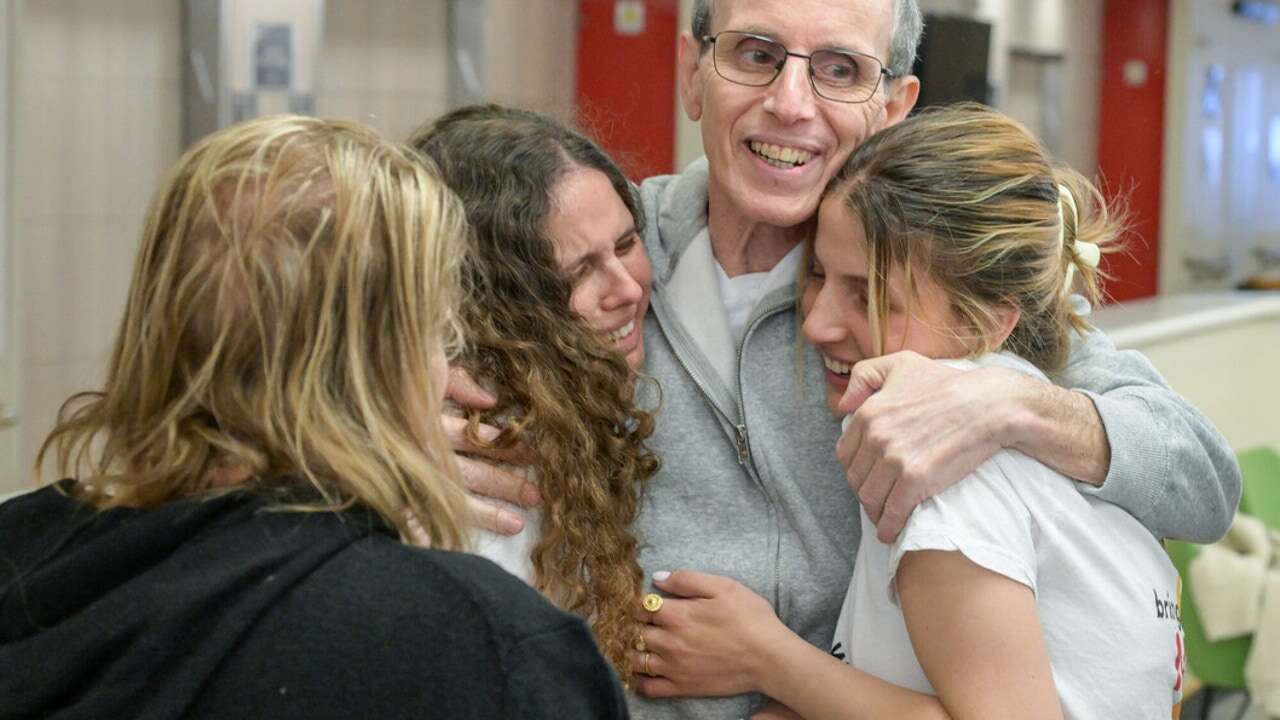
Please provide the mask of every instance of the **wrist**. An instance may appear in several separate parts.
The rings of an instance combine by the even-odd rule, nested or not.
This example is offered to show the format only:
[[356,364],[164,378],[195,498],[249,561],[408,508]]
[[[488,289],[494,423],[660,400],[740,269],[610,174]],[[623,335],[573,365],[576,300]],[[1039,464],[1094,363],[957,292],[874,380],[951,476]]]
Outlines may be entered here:
[[803,662],[799,659],[805,651],[814,651],[813,647],[778,621],[763,638],[763,642],[759,645],[752,671],[752,684],[757,691],[766,696],[787,705],[790,693],[786,690],[793,685],[789,675],[796,669],[803,667]]
[[1038,409],[1040,387],[1049,384],[1033,380],[1020,372],[1002,369],[996,372],[1009,374],[1000,380],[1003,391],[994,396],[1002,401],[995,405],[995,411],[987,413],[987,436],[991,445],[1001,448],[1011,448],[1026,452],[1026,444],[1037,435],[1036,425],[1043,419]]
[[1009,446],[1030,456],[1073,479],[1100,487],[1105,482],[1110,466],[1110,450],[1106,431],[1092,399],[1087,393],[1033,380],[1031,386],[1015,413],[1016,421],[1008,433],[1013,443]]

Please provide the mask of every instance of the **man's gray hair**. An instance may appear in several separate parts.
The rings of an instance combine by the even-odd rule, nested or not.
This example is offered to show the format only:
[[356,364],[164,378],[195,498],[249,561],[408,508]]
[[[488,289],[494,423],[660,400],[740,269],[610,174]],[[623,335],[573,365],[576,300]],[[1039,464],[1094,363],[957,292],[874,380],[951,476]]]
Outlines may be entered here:
[[[911,74],[923,30],[923,18],[917,0],[893,0],[895,7],[894,20],[890,44],[890,53],[887,63],[887,69],[896,77]],[[701,43],[705,50],[706,43],[702,40],[710,34],[713,0],[694,0],[692,13],[691,30],[693,37]]]

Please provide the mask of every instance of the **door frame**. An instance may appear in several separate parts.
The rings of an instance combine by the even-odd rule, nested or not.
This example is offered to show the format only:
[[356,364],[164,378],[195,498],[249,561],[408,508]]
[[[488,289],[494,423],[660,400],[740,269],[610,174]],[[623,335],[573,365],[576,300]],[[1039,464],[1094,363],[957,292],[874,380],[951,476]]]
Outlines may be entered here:
[[0,495],[27,487],[28,476],[22,471],[27,465],[20,456],[21,438],[17,422],[21,405],[20,384],[17,380],[22,354],[20,350],[17,307],[19,294],[15,284],[20,274],[14,269],[18,260],[13,233],[13,162],[15,125],[11,112],[16,106],[14,95],[16,91],[17,25],[20,2],[0,2]]

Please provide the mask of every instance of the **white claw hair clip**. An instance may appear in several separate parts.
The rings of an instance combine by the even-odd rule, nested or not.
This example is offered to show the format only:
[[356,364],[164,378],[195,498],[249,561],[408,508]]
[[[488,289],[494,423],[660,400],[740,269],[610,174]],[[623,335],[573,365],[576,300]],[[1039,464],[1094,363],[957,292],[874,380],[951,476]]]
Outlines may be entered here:
[[[1078,228],[1079,219],[1077,205],[1070,189],[1063,185],[1058,184],[1059,198],[1058,208],[1059,220],[1059,244],[1061,248],[1066,249],[1066,220],[1063,207],[1070,207],[1073,227]],[[1101,249],[1097,244],[1079,240],[1077,237],[1071,244],[1074,259],[1091,268],[1098,267],[1101,257]],[[1075,261],[1068,264],[1064,287],[1066,292],[1070,292],[1073,285],[1075,269]]]

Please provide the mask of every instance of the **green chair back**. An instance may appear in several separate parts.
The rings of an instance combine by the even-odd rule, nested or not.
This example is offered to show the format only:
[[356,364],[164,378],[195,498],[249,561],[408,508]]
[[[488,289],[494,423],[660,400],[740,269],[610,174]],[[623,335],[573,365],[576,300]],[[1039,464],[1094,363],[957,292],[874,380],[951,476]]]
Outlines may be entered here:
[[1260,447],[1241,452],[1237,455],[1243,478],[1242,496],[1239,511],[1261,519],[1265,524],[1272,528],[1280,529],[1280,454],[1268,447]]
[[[1237,690],[1245,689],[1244,667],[1252,642],[1252,635],[1210,642],[1205,635],[1190,589],[1189,566],[1201,549],[1201,545],[1170,540],[1165,543],[1167,551],[1183,581],[1181,600],[1181,622],[1183,627],[1185,651],[1190,672],[1207,686],[1213,688]],[[1243,481],[1239,512],[1259,518],[1270,527],[1280,529],[1280,454],[1271,448],[1261,447],[1237,453]]]
[[1252,635],[1210,642],[1205,635],[1190,589],[1188,568],[1192,560],[1200,552],[1201,545],[1170,540],[1165,543],[1169,555],[1183,580],[1181,599],[1181,622],[1184,632],[1184,643],[1189,672],[1209,687],[1236,690],[1245,689],[1244,669],[1245,662],[1252,644]]

